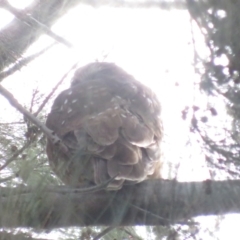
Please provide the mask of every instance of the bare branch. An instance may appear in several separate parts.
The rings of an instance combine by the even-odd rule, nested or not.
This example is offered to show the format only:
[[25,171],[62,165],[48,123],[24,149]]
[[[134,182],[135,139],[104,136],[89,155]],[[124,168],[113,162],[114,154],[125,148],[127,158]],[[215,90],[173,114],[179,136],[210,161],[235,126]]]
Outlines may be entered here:
[[53,131],[48,128],[32,114],[28,111],[21,105],[19,103],[10,92],[6,90],[3,86],[0,85],[0,92],[10,103],[13,107],[14,107],[31,121],[34,125],[38,126],[41,130],[53,143],[53,144],[57,144],[60,146],[64,153],[68,154],[68,148],[63,144],[61,140]]
[[0,167],[0,171],[7,167],[10,163],[16,159],[19,155],[20,154],[27,148],[30,146],[31,142],[29,140],[22,148],[16,151],[13,155],[13,156],[6,160],[6,162],[1,166]]
[[56,42],[48,46],[42,50],[32,55],[27,57],[20,60],[7,70],[0,73],[0,82],[5,78],[11,75],[22,68],[24,66],[25,66],[32,61],[43,54],[51,48],[56,45]]
[[39,108],[34,115],[35,116],[37,116],[44,107],[49,100],[50,99],[57,89],[63,82],[72,70],[73,70],[77,67],[78,63],[75,63],[69,70],[68,72],[64,74],[64,75],[61,79],[52,90],[44,100],[40,106]]
[[94,240],[99,240],[100,239],[111,231],[115,228],[117,227],[115,226],[112,226],[108,227],[101,232],[96,236],[92,239]]
[[32,112],[32,110],[34,105],[35,99],[39,91],[38,92],[38,88],[36,88],[34,89],[33,90],[31,101],[30,108],[29,110],[31,114]]

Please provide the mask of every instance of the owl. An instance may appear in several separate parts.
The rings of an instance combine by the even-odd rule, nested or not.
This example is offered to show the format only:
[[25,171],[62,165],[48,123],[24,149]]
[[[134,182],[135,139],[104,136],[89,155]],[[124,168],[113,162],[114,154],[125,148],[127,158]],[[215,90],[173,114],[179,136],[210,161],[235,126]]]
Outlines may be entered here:
[[67,155],[48,138],[46,150],[50,165],[53,170],[56,174],[64,183],[73,187],[81,187],[104,184],[111,179],[106,188],[108,190],[120,190],[124,184],[135,184],[150,178],[160,178],[160,172],[162,164],[161,157],[160,145],[163,133],[160,115],[161,107],[159,102],[156,96],[151,89],[139,82],[135,78],[113,63],[101,62],[94,62],[80,68],[75,72],[70,87],[58,95],[53,104],[51,111],[48,115],[46,125],[49,128],[61,139],[63,144],[67,147],[69,153]]

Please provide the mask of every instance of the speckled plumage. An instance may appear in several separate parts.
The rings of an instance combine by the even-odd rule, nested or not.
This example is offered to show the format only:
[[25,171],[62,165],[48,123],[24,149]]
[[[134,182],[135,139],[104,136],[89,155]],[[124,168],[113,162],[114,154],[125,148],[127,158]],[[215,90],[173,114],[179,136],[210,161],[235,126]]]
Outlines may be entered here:
[[160,118],[160,104],[156,96],[152,91],[116,65],[111,63],[103,63],[98,62],[91,63],[77,70],[73,78],[70,88],[62,92],[55,100],[47,119],[46,125],[58,135],[69,149],[71,157],[67,156],[59,151],[57,147],[49,140],[47,144],[47,153],[51,166],[60,179],[65,183],[69,185],[78,187],[87,186],[92,183],[96,184],[100,184],[117,175],[116,179],[108,185],[107,189],[112,190],[117,190],[121,188],[123,184],[136,183],[144,180],[148,178],[156,178],[160,177],[160,169],[161,165],[160,154],[160,143],[162,136],[162,130]]

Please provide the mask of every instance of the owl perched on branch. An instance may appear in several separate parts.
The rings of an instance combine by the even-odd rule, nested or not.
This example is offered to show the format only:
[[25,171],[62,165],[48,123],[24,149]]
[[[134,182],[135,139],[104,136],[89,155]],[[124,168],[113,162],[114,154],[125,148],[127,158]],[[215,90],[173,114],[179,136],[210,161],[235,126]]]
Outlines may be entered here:
[[88,186],[92,184],[102,184],[108,180],[115,177],[113,181],[108,184],[107,190],[118,190],[125,184],[137,183],[150,178],[159,178],[161,165],[160,154],[160,143],[162,136],[162,132],[160,116],[160,104],[155,94],[147,87],[136,80],[122,69],[114,64],[110,63],[96,62],[87,65],[78,69],[75,73],[70,88],[60,93],[55,100],[46,122],[47,127],[54,131],[68,149],[70,154],[66,154],[63,152],[49,140],[47,144],[47,153],[51,167],[60,179],[68,185],[76,187]]

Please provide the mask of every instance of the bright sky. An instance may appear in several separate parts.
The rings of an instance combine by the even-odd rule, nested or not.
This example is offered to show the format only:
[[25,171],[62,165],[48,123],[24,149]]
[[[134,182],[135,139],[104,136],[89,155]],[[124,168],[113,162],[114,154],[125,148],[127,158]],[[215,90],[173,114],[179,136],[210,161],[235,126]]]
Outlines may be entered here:
[[[182,121],[181,112],[185,106],[191,106],[196,99],[193,83],[197,78],[192,67],[193,59],[193,51],[190,18],[187,11],[162,11],[158,9],[119,9],[104,7],[97,9],[87,6],[79,6],[70,12],[53,26],[52,30],[69,41],[74,45],[74,49],[69,49],[65,46],[59,44],[35,61],[12,76],[3,81],[3,85],[12,92],[21,104],[29,105],[33,89],[37,86],[39,91],[47,95],[55,85],[77,60],[81,66],[97,59],[101,61],[106,54],[106,61],[114,62],[154,90],[162,103],[164,127],[166,135],[164,145],[164,158],[174,165],[180,164],[178,171],[178,179],[182,181],[200,181],[209,177],[201,150],[195,144],[186,150],[186,144],[188,140],[189,121]],[[47,36],[43,36],[26,52],[26,56],[30,55],[49,45],[53,40]],[[4,107],[4,111],[8,112],[6,122],[14,121],[15,115],[7,102],[0,97],[1,103]],[[0,9],[0,29],[12,19],[12,15]],[[228,227],[229,221],[225,221],[222,226],[220,240],[226,239],[226,235],[230,236]],[[27,4],[32,1],[23,1],[11,0],[15,7],[23,8],[23,3]],[[216,220],[208,218],[206,228],[210,226],[209,221],[214,225]],[[69,79],[59,90],[69,87]],[[170,171],[165,171],[163,176],[168,177]],[[201,39],[199,36],[199,44],[203,44]],[[213,239],[206,236],[204,239]],[[231,232],[235,231],[231,227]]]

